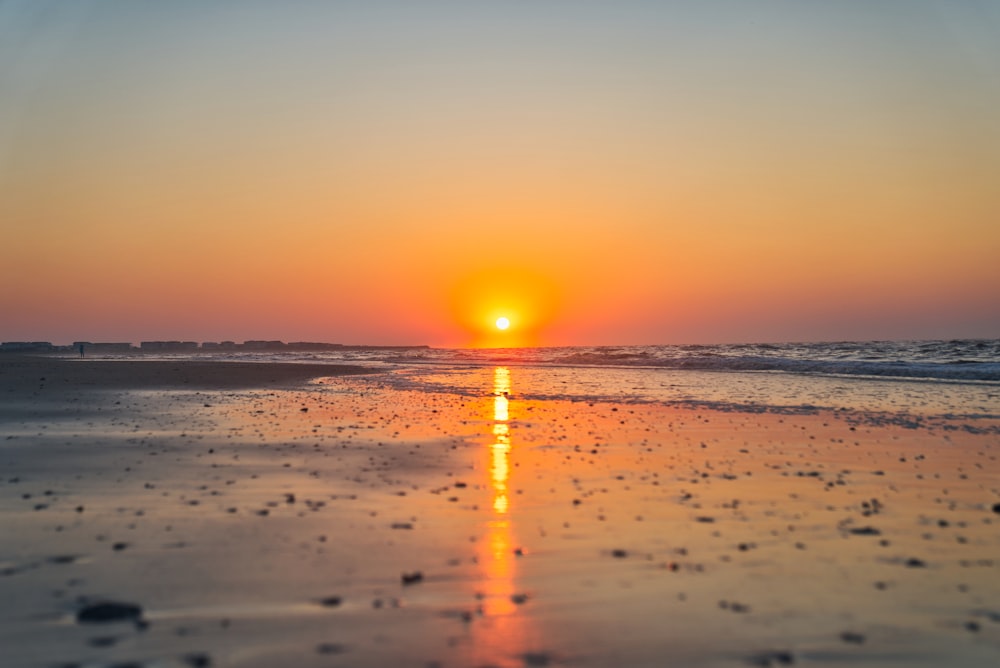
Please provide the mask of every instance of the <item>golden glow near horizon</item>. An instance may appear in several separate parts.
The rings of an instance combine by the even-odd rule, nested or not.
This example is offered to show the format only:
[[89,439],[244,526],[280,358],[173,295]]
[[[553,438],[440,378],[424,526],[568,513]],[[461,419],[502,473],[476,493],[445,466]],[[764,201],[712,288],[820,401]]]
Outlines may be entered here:
[[[68,3],[41,1],[6,4],[0,22],[0,340],[139,341],[144,339],[317,341],[490,347],[739,341],[992,337],[1000,330],[1000,204],[995,183],[1000,163],[1000,4],[960,0],[944,3],[729,3],[722,13],[711,3],[422,3],[419,13],[401,3],[141,3],[123,12],[116,2]],[[514,321],[506,332],[494,326],[501,315]]]
[[552,277],[553,271],[538,271],[526,265],[523,260],[519,262],[511,261],[479,267],[466,272],[450,289],[452,317],[467,334],[466,344],[478,347],[515,347],[538,344],[543,341],[542,334],[556,318],[563,300],[563,291],[556,286]]

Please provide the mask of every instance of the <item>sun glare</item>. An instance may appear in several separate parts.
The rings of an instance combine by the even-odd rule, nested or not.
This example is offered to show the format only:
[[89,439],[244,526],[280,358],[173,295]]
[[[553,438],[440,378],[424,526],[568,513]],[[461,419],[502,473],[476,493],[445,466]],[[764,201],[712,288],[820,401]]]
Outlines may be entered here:
[[479,268],[467,274],[457,276],[449,295],[454,322],[467,337],[465,345],[475,348],[516,348],[541,344],[541,333],[554,320],[559,300],[557,288],[551,278],[530,268],[504,262]]

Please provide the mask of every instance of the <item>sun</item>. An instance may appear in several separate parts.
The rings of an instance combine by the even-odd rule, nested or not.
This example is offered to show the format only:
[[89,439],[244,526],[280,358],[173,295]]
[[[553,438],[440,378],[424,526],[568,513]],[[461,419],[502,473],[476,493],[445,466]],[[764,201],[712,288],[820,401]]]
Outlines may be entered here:
[[498,317],[495,323],[497,329],[502,330],[507,330],[510,326],[510,320],[506,317]]

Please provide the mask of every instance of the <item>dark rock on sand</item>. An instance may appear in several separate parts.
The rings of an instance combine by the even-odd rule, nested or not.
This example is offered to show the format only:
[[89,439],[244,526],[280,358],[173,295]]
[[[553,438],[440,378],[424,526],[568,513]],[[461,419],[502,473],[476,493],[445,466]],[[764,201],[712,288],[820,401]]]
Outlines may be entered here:
[[905,561],[905,566],[909,568],[922,568],[926,567],[926,563],[922,560],[917,558],[910,558]]
[[525,666],[532,667],[539,667],[552,665],[555,660],[553,656],[547,652],[526,652],[520,656]]
[[755,654],[747,658],[747,663],[752,666],[756,666],[764,668],[774,666],[793,665],[795,662],[794,656],[791,652],[780,650],[775,651],[766,651]]
[[342,602],[342,598],[338,596],[330,596],[320,600],[320,604],[325,607],[336,607],[340,606]]
[[995,503],[992,507],[992,511],[995,513],[1000,514],[1000,503]]
[[183,657],[183,661],[192,668],[208,668],[212,665],[212,661],[210,655],[206,653],[199,652],[195,653],[189,653]]
[[859,644],[864,644],[866,640],[866,636],[860,633],[849,631],[845,631],[840,634],[840,638],[844,643]]
[[337,643],[322,643],[316,646],[316,652],[320,654],[328,655],[341,654],[347,651],[347,646]]
[[411,573],[403,573],[401,576],[401,582],[404,586],[416,584],[422,582],[424,577],[422,572],[416,571]]
[[48,558],[48,562],[52,564],[69,564],[73,563],[80,558],[76,555],[56,555]]
[[133,604],[107,601],[86,606],[77,612],[76,616],[77,622],[83,624],[104,623],[124,621],[140,621],[142,614],[142,607]]
[[863,527],[858,527],[849,529],[849,533],[855,535],[872,536],[876,536],[881,535],[880,530],[870,526]]

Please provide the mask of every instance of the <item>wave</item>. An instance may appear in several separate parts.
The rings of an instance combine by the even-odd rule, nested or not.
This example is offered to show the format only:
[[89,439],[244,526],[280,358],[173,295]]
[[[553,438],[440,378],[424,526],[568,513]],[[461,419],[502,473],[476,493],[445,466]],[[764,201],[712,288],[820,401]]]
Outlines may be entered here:
[[980,382],[1000,382],[1000,340],[964,340],[958,341],[906,342],[854,342],[787,344],[723,344],[709,345],[542,348],[449,351],[433,349],[392,361],[403,362],[449,362],[459,364],[504,364],[603,367],[638,367],[701,371],[734,372],[759,372]]
[[1000,381],[1000,363],[965,362],[948,364],[907,363],[868,361],[844,361],[802,360],[775,358],[701,356],[684,359],[659,361],[649,366],[688,370],[717,371],[766,371],[790,373],[859,376],[975,381]]
[[647,368],[715,372],[756,372],[782,374],[905,379],[979,383],[1000,383],[1000,339],[898,342],[875,341],[865,342],[727,344],[521,348],[513,349],[462,349],[424,348],[409,350],[364,349],[312,352],[219,352],[219,358],[247,361],[270,361],[360,363],[369,365],[408,366],[442,365],[459,367],[495,365],[530,366]]

